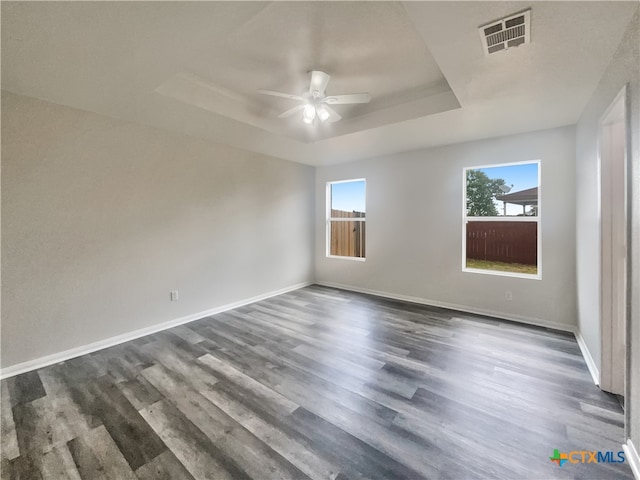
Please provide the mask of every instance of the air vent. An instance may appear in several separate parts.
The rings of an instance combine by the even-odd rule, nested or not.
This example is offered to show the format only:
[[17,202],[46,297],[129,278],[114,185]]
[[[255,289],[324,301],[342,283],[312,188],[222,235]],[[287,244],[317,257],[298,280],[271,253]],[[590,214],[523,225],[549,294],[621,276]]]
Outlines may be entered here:
[[530,17],[531,9],[516,14],[480,27],[479,31],[485,55],[488,55],[505,50],[511,47],[516,47],[522,44],[530,43]]

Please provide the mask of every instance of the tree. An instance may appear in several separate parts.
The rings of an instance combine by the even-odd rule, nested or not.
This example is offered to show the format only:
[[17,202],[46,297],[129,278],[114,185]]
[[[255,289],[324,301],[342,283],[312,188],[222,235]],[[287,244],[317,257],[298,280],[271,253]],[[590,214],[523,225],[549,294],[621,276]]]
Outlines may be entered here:
[[498,216],[498,211],[494,202],[495,196],[504,193],[500,190],[500,186],[505,185],[505,180],[500,178],[494,179],[489,178],[485,173],[479,170],[468,169],[466,175],[466,194],[467,216]]

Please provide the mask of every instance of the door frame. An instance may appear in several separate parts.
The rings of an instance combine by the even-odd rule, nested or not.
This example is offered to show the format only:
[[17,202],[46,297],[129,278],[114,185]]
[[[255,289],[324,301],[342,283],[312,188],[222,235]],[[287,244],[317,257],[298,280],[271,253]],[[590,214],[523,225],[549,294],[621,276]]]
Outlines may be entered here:
[[[629,115],[627,86],[625,85],[616,96],[601,117],[598,126],[598,211],[600,235],[600,288],[599,292],[600,318],[601,363],[599,385],[602,390],[626,396],[628,354],[627,337],[629,329],[630,313],[629,302],[630,268],[629,263],[630,227],[631,223],[629,217],[630,212],[629,159]],[[624,147],[621,172],[611,164],[612,125],[621,125],[624,129],[623,143]],[[623,192],[614,201],[611,197],[612,187],[612,177],[615,174],[622,177]],[[612,231],[610,213],[622,209],[621,224],[617,232]],[[624,262],[615,264],[615,251],[620,255],[620,248],[624,253]],[[618,310],[622,310],[622,316],[616,325],[611,315]],[[621,339],[624,347],[621,354],[615,349]],[[619,112],[615,112],[619,107],[623,109],[622,118]],[[625,286],[618,288],[621,282]],[[620,365],[621,360],[625,365]]]

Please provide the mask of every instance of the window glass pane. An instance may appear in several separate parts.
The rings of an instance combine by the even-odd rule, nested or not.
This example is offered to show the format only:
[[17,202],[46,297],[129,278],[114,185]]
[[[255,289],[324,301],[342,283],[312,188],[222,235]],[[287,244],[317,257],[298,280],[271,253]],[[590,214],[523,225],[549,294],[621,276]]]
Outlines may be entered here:
[[538,275],[540,266],[539,251],[539,206],[540,202],[539,187],[539,161],[527,163],[499,165],[464,169],[466,199],[463,208],[465,219],[463,233],[464,246],[463,257],[463,268],[491,272],[504,272],[527,275]]
[[328,203],[330,219],[328,217],[328,237],[327,254],[331,256],[365,258],[365,180],[353,180],[333,183],[329,183],[329,194]]
[[538,222],[512,221],[468,221],[466,225],[466,268],[489,270],[536,275],[538,262],[537,253]]
[[538,163],[529,163],[527,164],[511,165],[470,169],[466,169],[466,214],[471,217],[498,216],[538,216]]
[[360,212],[362,215],[335,215],[339,217],[348,216],[364,216],[365,208],[365,180],[356,181],[331,184],[331,209],[343,212]]
[[366,223],[363,221],[330,221],[330,255],[337,256],[344,256],[365,258],[365,233]]

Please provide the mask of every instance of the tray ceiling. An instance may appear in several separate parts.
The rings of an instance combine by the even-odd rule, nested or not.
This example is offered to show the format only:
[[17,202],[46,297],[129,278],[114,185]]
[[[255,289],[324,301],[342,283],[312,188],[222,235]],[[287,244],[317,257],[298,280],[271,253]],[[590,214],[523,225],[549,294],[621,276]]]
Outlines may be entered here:
[[[325,164],[405,150],[575,123],[605,69],[637,5],[630,2],[587,2],[576,8],[576,2],[534,2],[531,17],[531,43],[485,58],[477,27],[523,9],[523,4],[515,2],[2,2],[2,89],[127,120],[176,131],[299,162]],[[277,115],[295,105],[289,100],[257,94],[259,88],[299,94],[308,89],[309,70],[319,69],[330,73],[329,94],[369,92],[373,98],[369,104],[335,106],[343,121],[309,128],[296,117],[280,120]]]

